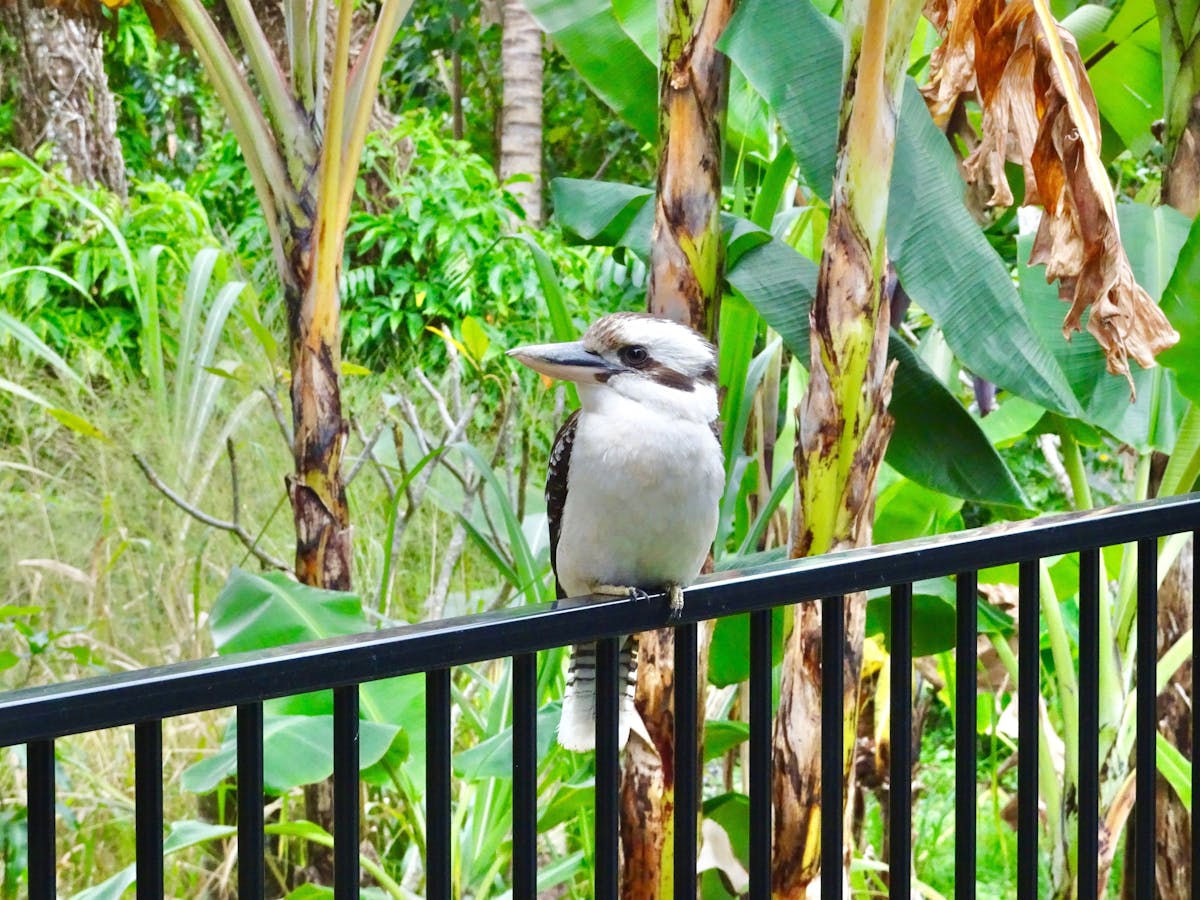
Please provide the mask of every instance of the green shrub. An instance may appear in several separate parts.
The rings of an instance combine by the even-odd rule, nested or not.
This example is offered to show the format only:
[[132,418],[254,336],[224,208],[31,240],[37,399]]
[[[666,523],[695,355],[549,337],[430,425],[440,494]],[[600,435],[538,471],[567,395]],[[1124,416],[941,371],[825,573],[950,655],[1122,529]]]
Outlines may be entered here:
[[128,203],[105,189],[72,186],[54,170],[49,171],[16,152],[0,153],[0,302],[0,308],[22,321],[54,349],[92,374],[108,366],[145,368],[139,332],[146,326],[146,303],[153,303],[168,327],[175,318],[191,264],[198,250],[217,245],[203,207],[186,194],[157,181],[132,183]]
[[[463,142],[444,138],[429,121],[411,114],[391,133],[373,135],[368,143],[356,210],[350,215],[343,280],[345,346],[348,357],[371,365],[438,363],[445,344],[427,329],[447,329],[469,349],[475,325],[462,326],[469,317],[489,335],[489,355],[520,341],[550,338],[548,319],[530,249],[520,240],[513,240],[520,212],[515,200],[500,185],[490,166]],[[567,247],[555,231],[523,232],[549,253],[574,317],[585,318],[613,307],[616,290],[598,287],[597,271],[604,254],[595,250]]]

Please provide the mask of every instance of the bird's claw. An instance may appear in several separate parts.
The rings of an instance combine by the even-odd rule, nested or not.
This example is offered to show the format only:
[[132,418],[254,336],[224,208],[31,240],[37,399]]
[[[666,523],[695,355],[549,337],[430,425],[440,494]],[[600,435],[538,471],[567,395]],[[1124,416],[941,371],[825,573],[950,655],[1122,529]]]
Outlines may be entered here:
[[671,584],[668,589],[669,605],[669,617],[671,621],[676,621],[680,619],[684,605],[683,592],[682,587],[677,584]]
[[645,602],[649,600],[650,594],[638,587],[629,587],[627,591],[627,595],[629,599],[638,602]]

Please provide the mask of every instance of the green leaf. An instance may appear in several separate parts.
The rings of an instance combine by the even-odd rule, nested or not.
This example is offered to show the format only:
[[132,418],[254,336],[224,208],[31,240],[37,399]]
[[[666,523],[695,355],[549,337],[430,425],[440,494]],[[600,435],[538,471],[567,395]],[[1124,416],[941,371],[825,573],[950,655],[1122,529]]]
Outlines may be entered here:
[[643,256],[648,252],[650,228],[653,217],[652,190],[645,188],[613,182],[565,178],[555,178],[551,186],[555,218],[562,226],[567,234],[582,242],[599,246],[634,246]]
[[531,252],[549,315],[552,333],[555,341],[564,342],[575,340],[578,335],[569,315],[563,290],[552,260],[549,255],[530,234],[522,232],[509,237],[523,243]]
[[[291,716],[265,715],[263,730],[264,752],[264,787],[273,793],[282,793],[296,786],[318,782],[330,776],[333,770],[333,716]],[[206,793],[214,789],[222,780],[235,774],[237,767],[236,720],[232,720],[218,752],[183,771],[181,782],[184,789],[196,793]],[[388,750],[400,731],[399,726],[363,721],[360,725],[359,750],[360,768],[366,768],[378,762]]]
[[[749,678],[749,653],[750,619],[748,614],[719,618],[714,627],[710,648],[709,667],[709,681],[718,688],[739,683]],[[782,607],[772,610],[772,665],[778,665],[783,659],[784,611]]]
[[298,583],[282,573],[253,574],[235,567],[213,606],[210,623],[215,649],[223,654],[274,647],[286,644],[354,634],[373,630],[363,614],[360,598],[355,594],[318,589]]
[[[894,330],[889,339],[889,355],[898,361],[889,410],[896,422],[886,456],[888,463],[911,480],[956,497],[1024,509],[1031,505],[976,420]],[[949,448],[949,453],[932,450],[935,444]]]
[[822,198],[830,196],[836,156],[843,60],[842,38],[838,26],[816,10],[808,0],[744,0],[718,42],[718,48],[724,51],[774,110],[807,184]]
[[648,140],[656,140],[657,131],[658,81],[656,67],[638,45],[621,26],[610,0],[528,0],[526,7],[576,71],[603,102]]
[[1033,327],[1006,268],[962,203],[963,183],[946,137],[934,124],[917,89],[910,81],[905,89],[890,192],[887,231],[888,250],[907,294],[937,322],[953,352],[966,368],[1005,389],[1055,411],[1077,416],[1082,410],[1060,366],[1043,339]]
[[958,530],[962,527],[958,513],[962,506],[962,499],[932,490],[912,480],[900,477],[885,485],[881,474],[873,533],[873,544],[884,544]]
[[469,353],[476,362],[481,362],[490,345],[490,339],[478,319],[468,315],[462,320],[461,328],[463,343]]
[[[948,578],[939,578],[914,583],[911,608],[912,656],[917,657],[936,654],[954,648],[956,639],[956,621],[955,584]],[[890,653],[890,636],[891,593],[887,588],[870,592],[867,605],[865,635],[882,634]]]
[[1190,227],[1178,255],[1174,270],[1163,292],[1161,308],[1180,335],[1180,341],[1176,346],[1160,354],[1158,358],[1161,364],[1173,370],[1181,393],[1195,404],[1200,405],[1200,354],[1196,349],[1200,344],[1200,217]]
[[1153,0],[1127,0],[1120,4],[1117,12],[1092,4],[1083,5],[1064,18],[1061,23],[1076,37],[1103,123],[1108,126],[1104,156],[1111,157],[1121,146],[1109,146],[1108,137],[1112,133],[1137,157],[1143,156],[1153,145],[1152,123],[1163,114],[1163,87],[1160,30]]
[[46,411],[55,419],[72,431],[85,437],[102,441],[106,443],[112,443],[104,432],[81,416],[68,410],[57,408],[50,408]]
[[583,782],[562,784],[554,794],[540,815],[538,821],[538,831],[544,833],[561,823],[589,813],[595,807],[595,792],[594,781],[590,778]]
[[[512,752],[513,730],[510,726],[474,746],[455,755],[453,761],[455,773],[461,777],[471,781],[486,778],[512,778]],[[561,702],[555,701],[539,709],[536,717],[537,731],[537,751],[539,763],[549,752],[561,713]]]
[[1192,790],[1190,761],[1160,733],[1155,731],[1157,770],[1171,786],[1188,812],[1191,813]]
[[706,762],[722,756],[745,741],[749,739],[749,724],[738,720],[707,720],[704,729],[704,736],[703,757]]
[[[212,840],[224,839],[236,835],[238,829],[234,826],[225,826],[191,820],[183,820],[171,824],[169,832],[163,842],[163,856]],[[88,888],[74,895],[72,900],[118,900],[137,880],[136,864],[131,864],[100,884]]]

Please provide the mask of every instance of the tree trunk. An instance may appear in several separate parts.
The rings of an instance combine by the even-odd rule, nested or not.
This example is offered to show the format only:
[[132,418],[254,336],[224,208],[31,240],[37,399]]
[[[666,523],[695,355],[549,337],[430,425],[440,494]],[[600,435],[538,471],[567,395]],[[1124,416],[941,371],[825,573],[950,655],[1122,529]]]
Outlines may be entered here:
[[1188,120],[1178,140],[1171,164],[1163,171],[1162,196],[1163,202],[1177,209],[1190,218],[1194,218],[1200,211],[1200,93],[1192,98]]
[[509,189],[518,199],[529,224],[539,227],[543,220],[542,197],[542,150],[543,132],[542,99],[543,75],[542,32],[520,0],[504,0],[503,5],[501,64],[503,85],[503,99],[500,128],[500,177],[503,182],[516,175],[530,176],[531,180],[513,183]]
[[[678,321],[708,335],[715,343],[723,261],[719,216],[724,119],[729,67],[727,58],[714,47],[733,14],[736,0],[666,0],[660,75],[660,154],[647,303],[649,312]],[[625,755],[622,785],[622,898],[650,900],[672,895],[674,773],[673,630],[664,629],[640,635],[637,705],[655,746],[650,749],[634,734]],[[702,627],[698,639],[699,712],[703,722],[709,632]]]
[[0,25],[13,41],[0,58],[0,73],[15,95],[14,131],[18,149],[31,157],[42,144],[50,144],[53,162],[61,164],[74,182],[101,185],[124,197],[127,189],[123,155],[116,131],[116,109],[104,67],[100,19],[86,15],[70,15],[63,9],[47,7],[34,0],[9,0],[0,7]]
[[[1158,900],[1188,900],[1191,896],[1191,880],[1196,876],[1191,867],[1191,816],[1169,784],[1159,773],[1156,784],[1156,885]],[[1168,572],[1159,592],[1158,633],[1159,653],[1167,650],[1185,633],[1192,628],[1192,592],[1194,588],[1194,574],[1191,569],[1192,548],[1190,541]],[[1190,695],[1193,661],[1189,660],[1175,674],[1157,699],[1158,731],[1189,760],[1195,751],[1191,739],[1192,704]]]
[[[859,0],[847,6],[847,55],[841,109],[841,139],[828,228],[812,312],[810,381],[801,404],[796,452],[797,492],[790,551],[793,558],[870,544],[876,477],[893,425],[887,411],[894,367],[887,364],[889,313],[882,295],[885,225],[902,76],[920,5],[912,0]],[[786,649],[780,700],[774,735],[774,831],[773,892],[780,898],[803,898],[820,870],[820,751],[821,605],[809,602],[799,607]],[[866,595],[849,595],[845,602],[843,808],[825,813],[843,816],[851,773],[849,763],[856,733]],[[825,878],[844,878],[840,873],[823,873]]]

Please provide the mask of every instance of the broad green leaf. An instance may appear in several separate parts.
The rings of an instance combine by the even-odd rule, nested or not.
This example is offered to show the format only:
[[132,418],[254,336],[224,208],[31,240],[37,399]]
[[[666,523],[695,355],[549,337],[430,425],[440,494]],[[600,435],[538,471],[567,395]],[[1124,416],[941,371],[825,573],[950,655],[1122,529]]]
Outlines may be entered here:
[[966,368],[1009,391],[1055,411],[1077,416],[1081,409],[1060,366],[1043,339],[1032,326],[1006,268],[962,203],[963,183],[946,137],[934,124],[918,91],[910,80],[905,89],[891,185],[887,231],[888,250],[907,294],[938,323],[948,344]]
[[647,188],[613,182],[565,178],[555,178],[551,186],[555,218],[568,234],[582,242],[600,246],[636,246],[643,257],[648,252],[650,227],[653,216],[652,191]]
[[1021,397],[1006,394],[999,402],[996,409],[987,415],[977,420],[986,437],[997,447],[1007,446],[1029,433],[1045,414],[1045,409]]
[[748,82],[767,100],[778,119],[806,182],[821,198],[829,197],[832,186],[838,129],[843,59],[842,39],[838,26],[816,10],[808,0],[744,0],[717,44],[745,75]]
[[[274,793],[281,793],[300,785],[315,783],[329,777],[333,770],[333,716],[286,716],[264,715],[263,737],[264,747],[264,787]],[[196,793],[205,793],[214,789],[222,780],[235,774],[237,767],[236,720],[232,720],[218,752],[183,771],[181,782],[184,789]],[[365,768],[375,764],[388,750],[400,730],[397,726],[364,721],[360,725],[359,752],[360,767]]]
[[[894,330],[889,339],[889,355],[898,361],[889,410],[895,420],[895,428],[886,453],[887,462],[911,480],[957,497],[1018,508],[1029,508],[1029,502],[976,420]],[[933,451],[933,444],[948,447],[948,452]]]
[[360,597],[353,594],[319,589],[298,583],[282,573],[255,574],[234,568],[217,598],[209,619],[215,648],[222,654],[274,647],[286,644],[354,634],[373,630],[363,614]]
[[718,719],[706,721],[704,729],[703,758],[707,761],[720,757],[739,745],[749,739],[749,726],[746,722]]
[[704,801],[702,809],[705,817],[713,819],[726,831],[736,854],[744,864],[748,864],[750,811],[749,806],[749,798],[744,794],[737,792],[728,792]]
[[[912,655],[917,657],[935,654],[954,648],[956,638],[956,587],[949,578],[940,578],[914,583],[911,609]],[[870,592],[867,605],[865,635],[882,634],[890,653],[890,635],[891,594],[889,588]]]
[[71,900],[119,900],[137,880],[136,864],[131,864],[100,884],[88,888],[74,895]]
[[1179,391],[1195,404],[1200,404],[1200,352],[1196,351],[1200,343],[1200,217],[1191,225],[1178,255],[1175,267],[1163,292],[1161,307],[1173,326],[1180,333],[1180,341],[1176,346],[1158,355],[1159,362],[1174,371]]
[[873,533],[873,544],[884,544],[958,530],[962,527],[958,514],[963,501],[959,498],[932,490],[910,479],[898,478],[886,484],[881,474]]
[[526,0],[526,7],[574,68],[598,97],[648,140],[655,141],[657,133],[658,80],[656,67],[638,45],[621,26],[610,0]]
[[[745,681],[749,676],[749,654],[750,618],[748,614],[719,618],[714,627],[709,656],[709,680],[714,686],[721,687]],[[781,606],[772,611],[772,665],[777,665],[783,659],[784,611]]]
[[[484,778],[512,778],[512,752],[513,730],[510,726],[471,748],[456,754],[453,760],[455,773],[468,780],[476,780]],[[537,752],[539,763],[549,752],[561,713],[561,702],[555,701],[539,709],[536,717],[537,733]]]
[[[1131,373],[1137,393],[1136,403],[1129,403],[1129,385],[1123,377],[1110,375],[1106,369],[1103,352],[1094,338],[1087,331],[1073,335],[1069,342],[1062,338],[1062,321],[1068,306],[1059,300],[1057,287],[1045,282],[1043,267],[1030,268],[1027,263],[1033,240],[1032,234],[1018,238],[1018,274],[1021,297],[1033,326],[1054,353],[1082,409],[1077,418],[1090,425],[1104,429],[1122,441],[1143,450],[1150,445],[1169,452],[1174,443],[1178,416],[1182,414],[1182,405],[1175,401],[1174,376],[1160,369],[1144,370],[1131,363]],[[1188,222],[1182,215],[1167,207],[1150,207],[1143,204],[1123,203],[1117,206],[1118,222],[1134,275],[1152,299],[1170,296],[1172,273],[1186,250]],[[1177,349],[1160,355],[1164,365],[1171,365],[1170,359],[1177,359]],[[1170,303],[1164,300],[1164,311],[1171,316]],[[1188,353],[1185,365],[1195,356]]]
[[[1154,143],[1151,126],[1162,114],[1163,93],[1160,31],[1153,0],[1125,0],[1116,11],[1097,4],[1084,4],[1062,19],[1062,23],[1076,38],[1106,131],[1119,137],[1121,145],[1139,156],[1144,155]],[[1105,157],[1109,157],[1122,147],[1108,145],[1106,133]]]

